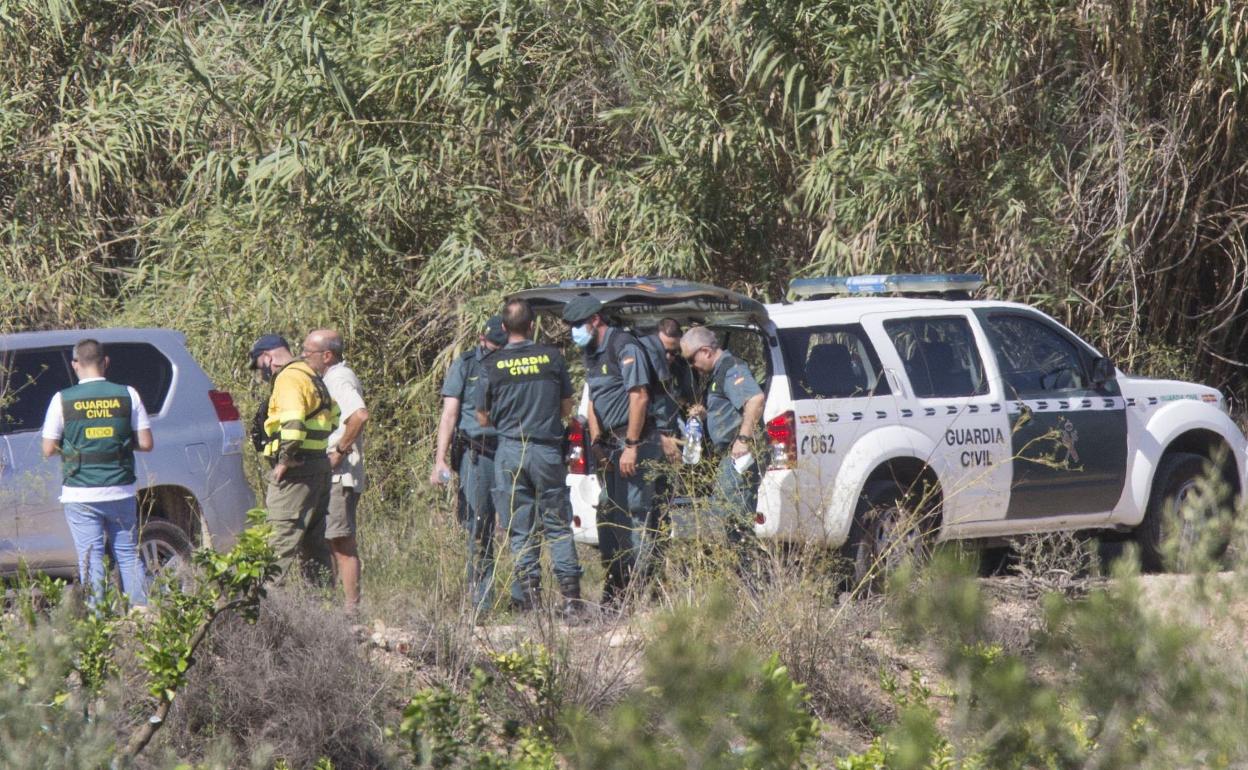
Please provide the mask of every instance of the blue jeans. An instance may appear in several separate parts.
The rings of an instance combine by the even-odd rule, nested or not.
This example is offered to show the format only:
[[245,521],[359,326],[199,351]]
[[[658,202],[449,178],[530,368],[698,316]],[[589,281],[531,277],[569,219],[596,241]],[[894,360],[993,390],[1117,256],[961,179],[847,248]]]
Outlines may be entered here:
[[123,587],[131,605],[143,605],[147,604],[145,572],[137,551],[137,511],[136,498],[129,497],[120,500],[86,503],[64,503],[64,512],[76,548],[80,579],[84,585],[90,586],[89,602],[92,606],[103,596],[106,576],[104,561],[106,536],[111,546],[113,556],[121,576]]

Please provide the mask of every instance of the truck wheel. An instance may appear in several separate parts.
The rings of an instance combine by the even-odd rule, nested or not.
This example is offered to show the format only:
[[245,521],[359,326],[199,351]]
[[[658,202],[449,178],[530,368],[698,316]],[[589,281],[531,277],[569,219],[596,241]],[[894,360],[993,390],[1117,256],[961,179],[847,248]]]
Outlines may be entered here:
[[189,565],[193,544],[187,535],[177,526],[167,521],[159,519],[149,519],[140,526],[139,552],[149,583],[169,571],[178,571]]
[[[1167,558],[1163,554],[1163,547],[1169,538],[1179,536],[1179,551],[1174,568],[1179,571],[1191,566],[1192,553],[1200,544],[1200,528],[1196,522],[1183,521],[1179,516],[1184,503],[1195,489],[1200,478],[1214,471],[1205,457],[1193,453],[1173,452],[1163,456],[1154,477],[1144,518],[1135,530],[1134,538],[1140,549],[1141,568],[1147,572],[1165,571]],[[1211,554],[1214,558],[1221,557],[1229,544],[1224,537],[1215,546]]]
[[842,554],[850,562],[852,578],[851,590],[857,593],[871,593],[882,589],[888,577],[907,561],[922,562],[929,558],[939,519],[927,506],[922,506],[921,493],[908,492],[891,480],[868,481],[860,498]]

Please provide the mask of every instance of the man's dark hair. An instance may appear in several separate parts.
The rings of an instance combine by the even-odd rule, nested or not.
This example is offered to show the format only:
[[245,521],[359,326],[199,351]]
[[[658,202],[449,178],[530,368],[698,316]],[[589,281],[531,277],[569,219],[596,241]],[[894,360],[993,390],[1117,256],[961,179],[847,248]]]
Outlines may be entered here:
[[73,360],[82,365],[94,367],[99,365],[105,356],[105,352],[102,344],[94,339],[88,338],[79,341],[73,348]]
[[661,319],[657,325],[657,331],[670,338],[679,339],[682,335],[682,329],[680,323],[675,319],[669,317]]
[[528,336],[531,331],[535,316],[531,307],[527,301],[517,299],[507,302],[502,312],[503,324],[509,333]]

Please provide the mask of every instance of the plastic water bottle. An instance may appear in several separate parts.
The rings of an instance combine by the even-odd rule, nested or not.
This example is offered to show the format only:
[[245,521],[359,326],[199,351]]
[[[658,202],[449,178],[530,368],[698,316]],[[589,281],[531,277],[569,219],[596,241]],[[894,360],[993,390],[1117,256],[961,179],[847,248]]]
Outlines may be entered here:
[[703,428],[700,418],[692,417],[685,423],[684,444],[682,451],[682,459],[685,465],[693,465],[700,462],[702,454],[702,446]]
[[452,476],[451,472],[445,469],[441,469],[439,472],[438,477],[442,484],[446,484],[450,481]]

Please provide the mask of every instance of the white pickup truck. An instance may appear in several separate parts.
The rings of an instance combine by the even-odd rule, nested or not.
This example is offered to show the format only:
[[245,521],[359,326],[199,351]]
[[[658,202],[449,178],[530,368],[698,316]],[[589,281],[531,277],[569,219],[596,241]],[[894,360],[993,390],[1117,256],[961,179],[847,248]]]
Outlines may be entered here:
[[[765,305],[724,289],[671,279],[621,279],[574,281],[518,293],[541,311],[554,313],[572,296],[590,291],[621,324],[643,331],[665,315],[715,328],[730,351],[749,362],[766,393],[764,417],[771,450],[758,498],[755,529],[759,537],[840,546],[862,571],[893,546],[901,513],[922,497],[926,533],[937,539],[985,540],[1058,530],[1097,530],[1133,536],[1139,544],[1145,569],[1160,569],[1165,506],[1178,504],[1206,470],[1220,475],[1228,491],[1238,496],[1246,481],[1245,437],[1228,415],[1222,394],[1200,384],[1129,376],[1056,320],[1024,304],[969,299],[983,281],[968,275],[895,275],[805,279],[792,282],[789,302]],[[596,483],[581,464],[568,474],[579,537],[592,542]]]

